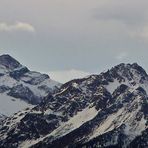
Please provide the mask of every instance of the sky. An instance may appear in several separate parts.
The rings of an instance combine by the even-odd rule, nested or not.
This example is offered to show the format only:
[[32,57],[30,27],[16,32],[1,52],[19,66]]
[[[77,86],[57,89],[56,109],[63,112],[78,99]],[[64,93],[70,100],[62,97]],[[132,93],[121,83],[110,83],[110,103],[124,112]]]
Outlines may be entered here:
[[136,62],[146,69],[148,72],[148,60],[147,56],[148,44],[148,1],[146,0],[84,0],[24,0],[26,1],[18,0],[0,0],[0,54],[10,54],[24,65],[33,70],[44,72],[51,74],[54,79],[57,79],[62,82],[74,77],[75,78],[77,74],[82,77],[82,76],[93,73],[99,73],[102,71],[120,63],[131,63]]

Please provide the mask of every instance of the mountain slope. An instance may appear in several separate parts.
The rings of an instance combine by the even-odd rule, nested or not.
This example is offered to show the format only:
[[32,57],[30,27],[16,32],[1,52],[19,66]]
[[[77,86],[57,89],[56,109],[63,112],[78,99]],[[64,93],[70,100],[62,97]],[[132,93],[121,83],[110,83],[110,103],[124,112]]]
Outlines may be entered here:
[[3,55],[1,56],[0,57],[0,105],[0,114],[9,115],[11,115],[16,112],[23,109],[30,104],[38,104],[44,97],[50,93],[52,93],[56,88],[60,86],[60,83],[58,83],[50,79],[48,75],[37,72],[31,71],[26,67],[22,65],[17,61],[9,55]]
[[[147,112],[148,104],[148,76],[142,67],[135,63],[133,64],[121,64],[114,67],[106,72],[102,73],[99,75],[92,75],[86,78],[73,80],[62,85],[58,92],[51,94],[38,105],[30,109],[22,111],[7,119],[3,123],[3,127],[0,131],[0,147],[33,147],[62,148],[66,147],[70,148],[89,147],[132,147],[134,148],[140,146],[148,147],[147,140],[148,110]],[[139,141],[139,145],[135,145],[136,141]]]

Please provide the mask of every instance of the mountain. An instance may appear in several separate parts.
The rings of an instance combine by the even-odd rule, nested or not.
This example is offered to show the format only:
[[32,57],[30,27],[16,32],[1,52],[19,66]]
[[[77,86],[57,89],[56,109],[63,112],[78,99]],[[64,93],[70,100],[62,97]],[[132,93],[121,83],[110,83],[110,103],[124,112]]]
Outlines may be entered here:
[[8,116],[23,109],[31,104],[34,105],[39,103],[44,97],[50,93],[52,93],[55,89],[61,85],[61,84],[51,80],[49,76],[45,74],[42,74],[38,72],[31,71],[26,67],[20,64],[19,62],[9,55],[1,55],[0,58],[0,114],[6,115]]
[[106,148],[148,148],[148,76],[144,69],[137,64],[126,64],[122,63],[114,67],[109,70],[98,75],[91,75],[85,78],[72,80],[62,85],[58,91],[49,95],[39,104],[34,107],[18,112],[14,116],[6,118],[2,123],[2,127],[0,130],[0,147],[5,148],[9,147],[14,148],[18,147],[23,148],[42,148],[99,148],[97,147]]

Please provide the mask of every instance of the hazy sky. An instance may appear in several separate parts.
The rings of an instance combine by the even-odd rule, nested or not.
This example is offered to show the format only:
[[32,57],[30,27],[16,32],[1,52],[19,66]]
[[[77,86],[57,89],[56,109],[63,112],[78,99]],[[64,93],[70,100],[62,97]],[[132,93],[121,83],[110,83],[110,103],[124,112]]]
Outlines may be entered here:
[[148,58],[147,54],[148,46],[148,0],[72,0],[0,0],[0,54],[8,53],[17,58],[20,62],[34,70],[42,71],[44,72],[69,70],[73,69],[90,72],[99,72],[108,67],[124,62],[136,62],[138,63],[148,70]]

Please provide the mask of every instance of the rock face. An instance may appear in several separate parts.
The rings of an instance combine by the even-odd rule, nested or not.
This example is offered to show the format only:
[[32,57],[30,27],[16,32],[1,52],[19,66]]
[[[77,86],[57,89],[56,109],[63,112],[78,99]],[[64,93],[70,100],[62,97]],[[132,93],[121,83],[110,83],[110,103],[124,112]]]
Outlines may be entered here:
[[[32,104],[34,105],[40,103],[43,98],[57,89],[61,84],[54,81],[50,79],[48,75],[39,73],[39,72],[30,71],[28,68],[22,65],[17,61],[9,55],[4,55],[0,56],[0,105],[0,113],[4,114],[9,111],[2,108],[9,105],[7,104],[14,104],[14,101],[16,101],[15,109],[17,106],[16,107],[17,103],[18,105],[22,103],[19,102],[22,100],[26,102],[26,104]],[[7,115],[12,113],[7,113],[5,114]],[[14,113],[12,109],[11,111],[13,113]],[[7,98],[9,97],[10,99]],[[10,100],[9,102],[7,101]],[[13,99],[13,103],[12,101]]]
[[14,148],[19,147],[46,148],[66,148],[64,147],[73,148],[99,148],[105,147],[112,148],[110,147],[119,148],[136,148],[141,147],[148,148],[148,76],[144,69],[135,63],[133,64],[121,64],[114,67],[106,72],[102,73],[99,75],[92,75],[82,79],[73,80],[62,85],[58,91],[50,95],[35,107],[17,113],[13,116],[4,120],[3,122],[3,126],[0,130],[0,147],[10,147]]

